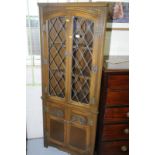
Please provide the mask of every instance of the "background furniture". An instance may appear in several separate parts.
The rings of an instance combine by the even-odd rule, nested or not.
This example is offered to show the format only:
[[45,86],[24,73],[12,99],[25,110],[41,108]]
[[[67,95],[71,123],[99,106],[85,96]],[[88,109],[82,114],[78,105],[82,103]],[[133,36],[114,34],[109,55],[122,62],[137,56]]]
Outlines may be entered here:
[[41,50],[42,52],[42,90],[44,126],[44,144],[46,147],[50,145],[55,146],[70,153],[80,155],[78,154],[93,155],[94,149],[96,131],[100,86],[102,70],[103,54],[103,48],[107,11],[107,3],[58,3],[54,4],[46,3],[39,3],[40,19]]
[[[97,131],[97,136],[96,145],[97,155],[128,155],[129,153],[129,146],[128,142],[129,132],[129,126],[128,122],[129,112],[129,77],[128,62],[125,60],[128,60],[128,57],[118,57],[112,56],[114,57],[106,58],[105,57],[102,79],[100,99],[99,113]],[[107,58],[111,60],[111,62],[115,62],[115,64],[110,63],[106,62]]]

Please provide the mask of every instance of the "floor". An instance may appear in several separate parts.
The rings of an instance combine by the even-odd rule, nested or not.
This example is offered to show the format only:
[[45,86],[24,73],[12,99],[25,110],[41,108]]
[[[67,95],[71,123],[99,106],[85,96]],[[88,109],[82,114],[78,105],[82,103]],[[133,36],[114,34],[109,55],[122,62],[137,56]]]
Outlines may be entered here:
[[43,144],[43,139],[41,138],[37,138],[39,139],[31,139],[27,141],[27,155],[71,155],[65,152],[63,152],[53,147],[51,147],[45,148]]

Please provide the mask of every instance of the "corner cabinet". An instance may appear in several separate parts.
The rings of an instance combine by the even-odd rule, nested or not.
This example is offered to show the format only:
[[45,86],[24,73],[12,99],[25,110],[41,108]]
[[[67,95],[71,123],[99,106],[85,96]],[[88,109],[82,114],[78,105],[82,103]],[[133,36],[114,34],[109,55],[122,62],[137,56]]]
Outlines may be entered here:
[[44,133],[44,146],[54,146],[73,154],[81,155],[93,155],[94,151],[94,145],[95,143],[97,118],[101,76],[102,72],[103,49],[107,11],[107,3],[61,3],[57,4],[51,3],[39,3],[40,21],[41,50],[42,64],[42,89],[43,111]]

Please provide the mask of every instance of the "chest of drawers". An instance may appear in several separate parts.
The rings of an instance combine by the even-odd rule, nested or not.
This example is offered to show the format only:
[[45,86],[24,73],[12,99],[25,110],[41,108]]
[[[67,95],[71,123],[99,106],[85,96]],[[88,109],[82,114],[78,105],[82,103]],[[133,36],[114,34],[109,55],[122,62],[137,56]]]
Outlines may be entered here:
[[98,120],[97,132],[96,145],[96,149],[97,155],[128,155],[129,153],[129,99],[129,76],[128,61],[127,63],[128,58],[126,57],[111,57],[112,62],[113,60],[118,61],[118,63],[114,64],[104,62],[104,67],[102,75],[102,79],[100,95],[99,115]]

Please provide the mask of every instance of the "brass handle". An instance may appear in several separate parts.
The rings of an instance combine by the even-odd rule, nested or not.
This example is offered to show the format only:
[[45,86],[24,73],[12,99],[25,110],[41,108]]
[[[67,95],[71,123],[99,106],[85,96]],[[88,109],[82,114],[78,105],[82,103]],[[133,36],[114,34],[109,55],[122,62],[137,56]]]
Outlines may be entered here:
[[121,149],[121,151],[126,152],[128,150],[127,146],[122,146]]
[[124,128],[124,133],[127,134],[129,133],[129,129],[127,127],[125,130]]
[[127,112],[126,116],[129,117],[129,112]]

